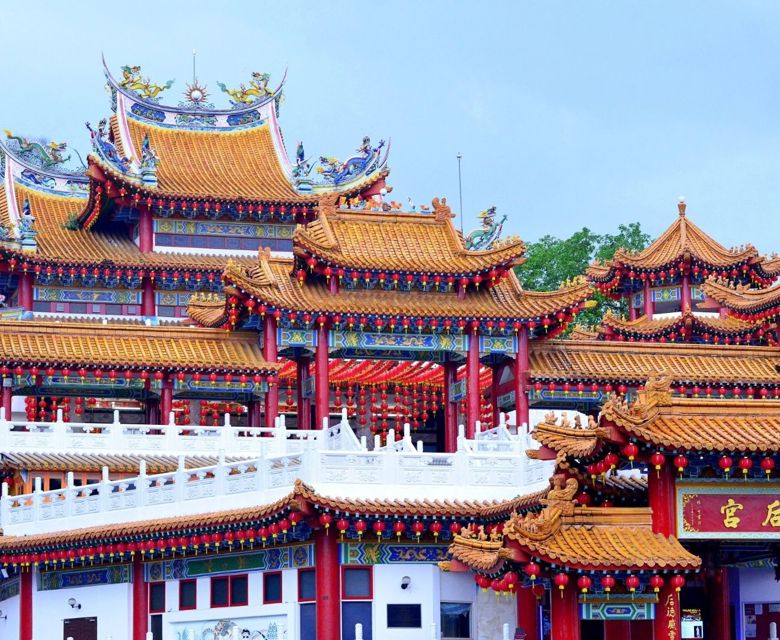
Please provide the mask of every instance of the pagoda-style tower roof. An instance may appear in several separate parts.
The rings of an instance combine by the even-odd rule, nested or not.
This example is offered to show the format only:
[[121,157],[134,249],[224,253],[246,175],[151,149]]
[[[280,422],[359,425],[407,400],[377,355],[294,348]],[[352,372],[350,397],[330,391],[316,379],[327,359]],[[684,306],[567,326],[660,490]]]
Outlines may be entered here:
[[653,341],[664,342],[686,341],[719,344],[762,344],[774,339],[763,324],[730,316],[724,318],[693,313],[689,310],[677,316],[666,316],[659,318],[650,318],[644,316],[632,321],[619,318],[609,313],[603,318],[600,333],[601,337],[607,340],[625,340],[631,342]]
[[193,100],[193,87],[188,87],[185,101],[176,106],[163,105],[160,96],[150,97],[147,89],[139,87],[140,69],[122,67],[123,77],[118,81],[105,66],[105,73],[112,96],[113,116],[91,129],[94,151],[90,154],[88,174],[92,180],[90,201],[78,219],[82,226],[92,226],[101,214],[106,197],[117,201],[121,207],[129,203],[143,204],[161,211],[193,212],[239,216],[287,213],[304,216],[323,194],[337,193],[349,196],[364,192],[373,185],[378,190],[388,173],[386,165],[389,146],[382,142],[374,148],[367,137],[356,154],[342,162],[332,158],[321,158],[318,164],[303,157],[297,157],[295,165],[289,160],[277,118],[283,82],[275,89],[258,86],[239,98],[234,97],[242,91],[222,89],[234,98],[230,108],[218,109],[205,101],[206,88],[198,87],[200,99]]
[[[299,314],[321,314],[345,323],[351,318],[356,325],[359,318],[369,316],[374,327],[386,327],[397,321],[400,329],[402,319],[408,319],[413,328],[420,328],[417,319],[430,326],[430,320],[436,320],[438,329],[463,329],[455,323],[459,320],[475,320],[479,325],[491,320],[497,330],[501,321],[505,323],[503,329],[512,332],[512,321],[534,322],[534,327],[553,329],[578,309],[580,304],[590,297],[591,290],[587,282],[581,281],[552,292],[531,292],[523,290],[512,271],[493,287],[483,287],[461,298],[455,292],[409,291],[394,288],[342,289],[334,294],[326,282],[312,280],[302,284],[296,279],[293,260],[262,255],[255,266],[249,268],[230,262],[224,274],[226,291],[241,297],[243,305],[256,309],[264,307],[263,313],[279,310],[285,318],[292,312]],[[221,326],[227,318],[225,302],[196,301],[190,304],[190,314],[193,319],[209,326]]]
[[753,289],[743,286],[733,286],[710,278],[702,287],[707,297],[726,308],[731,317],[752,321],[763,319],[774,319],[780,312],[780,286],[763,289]]
[[682,200],[678,206],[679,215],[672,225],[643,251],[631,252],[621,249],[616,252],[613,259],[603,263],[597,262],[588,267],[587,275],[598,287],[606,292],[622,291],[627,292],[640,288],[646,279],[662,282],[675,276],[677,272],[689,269],[694,279],[718,274],[731,280],[761,284],[768,284],[780,275],[780,261],[763,259],[752,245],[731,249],[724,247],[691,221],[686,214],[686,205]]
[[445,200],[434,199],[433,214],[415,213],[376,213],[337,208],[332,197],[328,202],[321,202],[317,220],[296,230],[294,254],[305,262],[313,258],[319,268],[342,269],[346,272],[354,270],[376,272],[439,275],[449,274],[469,277],[494,271],[504,271],[513,266],[522,263],[525,246],[520,240],[486,251],[471,251],[466,249],[463,238],[451,222],[453,216]]

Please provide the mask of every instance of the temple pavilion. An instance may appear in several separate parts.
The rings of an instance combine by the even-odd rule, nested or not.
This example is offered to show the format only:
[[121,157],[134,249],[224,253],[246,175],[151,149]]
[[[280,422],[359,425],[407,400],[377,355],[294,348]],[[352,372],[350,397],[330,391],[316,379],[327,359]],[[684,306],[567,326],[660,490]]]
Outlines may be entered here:
[[[621,251],[550,293],[523,290],[515,270],[525,259],[521,240],[502,237],[492,209],[482,212],[483,228],[464,237],[444,197],[419,207],[400,205],[389,182],[389,144],[366,137],[348,159],[308,155],[301,142],[290,155],[280,128],[284,82],[274,87],[268,74],[254,73],[249,83],[214,96],[195,79],[171,107],[170,84],[155,84],[130,65],[115,75],[104,66],[110,102],[106,118],[89,127],[93,150],[77,169],[65,143],[42,143],[7,130],[0,151],[0,296],[0,374],[3,383],[0,422],[0,637],[151,640],[306,639],[468,638],[651,639],[766,637],[780,605],[772,577],[780,519],[775,465],[780,441],[777,258],[765,258],[753,246],[727,250],[689,219],[683,201],[670,228],[640,253]],[[626,305],[628,318],[608,313],[596,329],[576,324],[595,290]]]

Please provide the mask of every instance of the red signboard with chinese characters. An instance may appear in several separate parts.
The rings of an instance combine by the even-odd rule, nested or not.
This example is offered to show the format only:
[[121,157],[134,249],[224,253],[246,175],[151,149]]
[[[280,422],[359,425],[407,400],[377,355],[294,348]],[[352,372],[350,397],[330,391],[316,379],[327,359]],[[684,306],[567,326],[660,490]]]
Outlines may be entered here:
[[676,488],[677,518],[677,534],[680,539],[724,538],[758,539],[780,538],[780,482],[746,482],[736,479],[731,481],[678,481]]

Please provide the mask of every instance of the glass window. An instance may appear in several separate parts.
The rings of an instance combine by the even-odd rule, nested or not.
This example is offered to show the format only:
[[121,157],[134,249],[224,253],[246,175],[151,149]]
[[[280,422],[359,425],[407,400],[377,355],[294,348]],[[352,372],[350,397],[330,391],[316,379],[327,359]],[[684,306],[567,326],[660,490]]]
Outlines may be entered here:
[[372,598],[372,573],[370,567],[344,567],[342,584],[343,586],[343,598],[348,599],[368,599]]
[[197,584],[196,580],[182,580],[179,584],[179,610],[188,610],[195,609],[197,606],[196,596],[197,592]]
[[441,602],[440,608],[441,614],[441,629],[442,637],[456,639],[471,637],[471,604],[465,603]]
[[387,604],[387,624],[388,628],[422,628],[421,615],[421,604]]
[[230,580],[230,602],[231,606],[239,606],[248,604],[248,580],[247,575],[240,575],[238,576],[232,576]]
[[263,574],[263,604],[282,602],[282,574],[278,572],[267,572]]
[[229,605],[229,579],[226,577],[214,577],[211,581],[211,607],[224,607]]
[[49,479],[49,485],[48,490],[58,490],[62,488],[62,482],[61,478],[57,478],[51,477]]
[[316,578],[314,569],[300,569],[298,572],[298,597],[299,601],[314,600],[316,599]]
[[149,585],[149,609],[150,613],[161,613],[165,611],[165,582],[156,582]]

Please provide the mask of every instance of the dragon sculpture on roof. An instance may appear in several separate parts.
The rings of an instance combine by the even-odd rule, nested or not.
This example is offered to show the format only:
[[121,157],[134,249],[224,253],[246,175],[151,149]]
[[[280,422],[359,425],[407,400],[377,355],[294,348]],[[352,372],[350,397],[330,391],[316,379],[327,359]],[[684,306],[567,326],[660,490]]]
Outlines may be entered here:
[[120,86],[133,92],[142,98],[150,100],[157,100],[162,92],[170,88],[173,84],[174,80],[167,81],[164,85],[160,85],[152,83],[149,78],[143,78],[140,73],[141,66],[121,66],[122,78],[119,82]]
[[498,223],[495,221],[496,213],[496,207],[492,206],[477,214],[482,224],[480,228],[469,233],[465,240],[467,250],[477,251],[488,250],[494,247],[500,236],[503,228],[503,223],[508,219],[505,214]]
[[50,168],[67,162],[71,156],[64,156],[63,153],[67,147],[67,143],[59,143],[52,141],[45,143],[30,140],[21,136],[15,135],[10,130],[6,129],[4,131],[7,139],[16,142],[20,153],[30,159],[34,160],[38,164],[44,168]]
[[242,83],[237,89],[229,89],[223,82],[217,82],[217,86],[225,93],[229,95],[234,106],[241,106],[250,104],[265,97],[274,96],[274,91],[268,85],[270,81],[270,73],[253,72],[248,86]]

